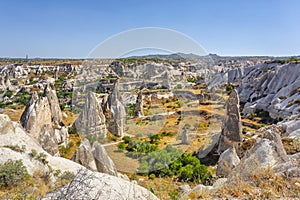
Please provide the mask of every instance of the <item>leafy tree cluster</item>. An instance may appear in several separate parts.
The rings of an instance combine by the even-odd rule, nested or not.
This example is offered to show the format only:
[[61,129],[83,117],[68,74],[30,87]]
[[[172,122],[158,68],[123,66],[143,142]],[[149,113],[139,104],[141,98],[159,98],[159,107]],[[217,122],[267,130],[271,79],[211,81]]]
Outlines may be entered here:
[[132,137],[126,136],[122,138],[124,142],[119,143],[118,148],[122,150],[127,150],[128,152],[139,153],[147,153],[152,152],[157,150],[158,148],[157,146],[152,144],[148,141],[136,141],[131,138]]
[[143,175],[151,175],[153,179],[153,173],[157,177],[176,176],[182,181],[202,183],[210,179],[212,175],[211,174],[206,166],[201,164],[199,159],[194,156],[190,154],[183,154],[182,150],[177,149],[172,147],[173,146],[168,145],[165,149],[153,152],[152,152],[141,158],[140,166],[139,169],[139,173]]

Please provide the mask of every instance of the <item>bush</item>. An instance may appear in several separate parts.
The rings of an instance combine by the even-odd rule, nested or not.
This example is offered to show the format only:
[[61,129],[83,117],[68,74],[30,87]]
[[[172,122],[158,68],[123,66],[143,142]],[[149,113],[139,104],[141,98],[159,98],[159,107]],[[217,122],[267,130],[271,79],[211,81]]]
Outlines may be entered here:
[[8,160],[2,165],[0,165],[0,186],[2,187],[17,186],[29,178],[29,175],[26,168],[21,160],[17,160],[13,161],[14,160]]
[[207,167],[201,164],[199,159],[194,156],[190,154],[182,154],[182,150],[176,149],[169,145],[165,149],[149,153],[148,155],[141,158],[141,162],[139,168],[139,173],[143,175],[148,175],[150,172],[151,174],[149,177],[153,174],[157,177],[176,176],[182,181],[202,183],[210,179],[212,176]]
[[37,156],[37,151],[34,149],[32,149],[30,155],[33,159],[34,158]]
[[128,144],[131,140],[132,142],[132,138],[129,136],[125,136],[122,138],[125,144]]
[[126,146],[124,142],[120,142],[118,145],[118,149],[122,150],[126,150]]
[[13,94],[14,93],[10,90],[7,90],[5,94],[5,96],[8,96],[6,97],[11,98]]
[[232,85],[228,85],[226,86],[226,90],[229,94],[234,88],[234,86]]
[[159,135],[157,134],[155,134],[151,136],[150,139],[150,143],[153,144],[157,144],[160,139],[161,139]]
[[149,179],[154,180],[156,178],[155,174],[150,174],[149,177]]

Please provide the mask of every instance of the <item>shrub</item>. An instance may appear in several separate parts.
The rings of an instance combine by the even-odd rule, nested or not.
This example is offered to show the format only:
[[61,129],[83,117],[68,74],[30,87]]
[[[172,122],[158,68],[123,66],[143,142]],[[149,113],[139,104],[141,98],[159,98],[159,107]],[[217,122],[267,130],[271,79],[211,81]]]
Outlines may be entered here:
[[229,94],[234,88],[234,86],[232,85],[228,85],[226,86],[226,90]]
[[159,143],[157,142],[161,139],[159,135],[157,134],[155,134],[150,137],[150,143],[152,144],[154,144]]
[[126,148],[126,146],[124,142],[120,142],[118,145],[118,149],[123,150],[127,149]]
[[10,90],[7,90],[5,94],[5,96],[8,96],[6,97],[11,98],[13,94],[14,93]]
[[32,158],[35,158],[37,155],[37,151],[34,149],[32,149],[30,154]]
[[125,144],[127,144],[133,139],[129,136],[125,136],[122,138]]
[[29,178],[29,175],[26,168],[21,160],[17,160],[13,161],[14,160],[8,160],[2,165],[0,165],[0,186],[5,187],[13,186],[17,186]]
[[156,178],[155,174],[150,174],[149,177],[149,179],[154,180]]

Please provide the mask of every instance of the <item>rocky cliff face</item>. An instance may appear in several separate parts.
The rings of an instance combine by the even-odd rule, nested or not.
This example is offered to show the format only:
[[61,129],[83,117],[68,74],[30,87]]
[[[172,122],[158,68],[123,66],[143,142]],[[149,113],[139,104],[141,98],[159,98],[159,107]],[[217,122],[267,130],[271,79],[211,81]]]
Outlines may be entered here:
[[106,137],[107,132],[105,114],[104,116],[103,111],[100,103],[93,92],[89,92],[86,97],[85,103],[81,113],[74,123],[75,128],[80,132],[86,134],[91,134],[96,136],[102,138]]
[[290,119],[294,119],[300,116],[299,108],[300,104],[300,64],[296,63],[283,64],[275,63],[268,64],[261,64],[254,66],[236,68],[220,74],[216,74],[214,78],[210,80],[211,86],[214,86],[229,83],[236,85],[240,98],[241,103],[245,104],[243,111],[245,115],[255,112],[257,110],[263,110],[269,112],[271,118],[276,119],[282,119],[286,118]]
[[62,115],[57,98],[56,93],[48,84],[45,88],[44,93],[40,98],[37,93],[38,92],[34,92],[23,113],[20,120],[21,125],[35,138],[36,138],[45,150],[52,155],[59,155],[58,149],[58,145],[66,145],[68,138],[68,131],[66,127],[62,126]]

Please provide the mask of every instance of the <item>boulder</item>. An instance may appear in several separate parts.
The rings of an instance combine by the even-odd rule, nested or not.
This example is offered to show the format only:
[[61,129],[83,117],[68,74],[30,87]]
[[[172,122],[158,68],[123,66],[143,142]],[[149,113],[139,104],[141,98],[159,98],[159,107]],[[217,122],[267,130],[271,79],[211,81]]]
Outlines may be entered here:
[[239,110],[239,98],[236,90],[233,90],[230,94],[229,98],[226,104],[226,114],[224,122],[223,122],[221,135],[218,148],[218,151],[220,154],[233,145],[236,145],[237,143],[242,141],[242,132],[241,128],[242,126],[241,122],[241,118]]
[[219,176],[227,177],[231,172],[240,162],[240,160],[238,156],[234,147],[232,147],[226,150],[221,154],[219,159],[217,168],[216,175]]
[[111,200],[128,199],[151,200],[157,200],[158,198],[152,193],[148,190],[136,184],[127,181],[117,177],[108,175],[103,173],[93,172],[86,170],[81,170],[70,183],[46,195],[42,198],[43,200],[60,199],[92,199],[96,200],[107,199]]
[[104,147],[96,141],[93,145],[93,147],[92,154],[93,154],[97,169],[98,172],[100,172],[115,176],[119,176],[118,175],[115,165],[108,155]]
[[57,156],[59,156],[58,145],[58,143],[55,137],[55,131],[52,127],[51,125],[44,125],[41,131],[42,134],[40,134],[38,140],[41,145],[43,149],[52,155]]
[[279,130],[275,126],[271,126],[271,127],[261,130],[263,134],[263,138],[257,141],[254,145],[246,154],[241,160],[239,165],[235,168],[229,176],[229,181],[234,180],[235,177],[238,176],[242,179],[247,180],[249,176],[253,175],[258,171],[264,168],[268,168],[269,167],[273,168],[280,164],[290,161],[283,147],[279,133]]
[[82,140],[80,145],[72,157],[72,159],[73,161],[82,165],[88,169],[92,170],[93,171],[97,171],[97,168],[94,157],[92,153],[92,148],[89,141],[86,138]]
[[98,137],[102,138],[106,137],[107,132],[106,125],[106,120],[100,103],[93,92],[89,91],[86,97],[86,98],[84,106],[79,116],[74,123],[74,126],[77,131],[81,132],[81,133],[94,135]]

